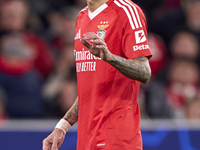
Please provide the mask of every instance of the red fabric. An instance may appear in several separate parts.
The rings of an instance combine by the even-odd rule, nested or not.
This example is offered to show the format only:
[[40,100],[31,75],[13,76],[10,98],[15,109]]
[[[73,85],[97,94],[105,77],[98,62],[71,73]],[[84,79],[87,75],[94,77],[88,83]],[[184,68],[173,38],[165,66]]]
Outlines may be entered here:
[[[7,120],[8,118],[9,117],[5,114],[1,114],[3,115],[0,115],[0,120],[2,121],[3,120]],[[1,122],[0,125],[1,127]]]
[[178,109],[182,108],[185,104],[185,100],[186,98],[184,94],[185,93],[183,93],[180,91],[177,92],[177,91],[172,88],[174,87],[168,86],[166,90],[166,96],[168,100],[168,102],[173,109]]
[[168,86],[167,87],[166,91],[166,95],[168,102],[172,109],[173,108],[175,110],[182,109],[188,101],[189,100],[195,97],[196,97],[196,96],[198,92],[198,85],[195,84],[197,83],[192,84],[184,85],[179,84],[175,82],[170,82]]
[[34,34],[30,32],[27,32],[25,35],[27,39],[28,42],[33,46],[36,51],[36,59],[34,61],[35,68],[38,70],[41,75],[45,77],[49,74],[53,67],[53,57],[51,53],[51,51],[47,43],[42,39]]
[[49,48],[46,42],[34,34],[30,32],[27,32],[22,34],[25,41],[31,48],[34,54],[33,58],[21,60],[22,61],[18,61],[15,63],[13,63],[8,60],[2,55],[0,55],[0,70],[5,73],[13,75],[18,75],[23,74],[29,71],[34,68],[37,69],[40,74],[45,77],[49,74],[53,66],[53,58]]
[[0,71],[7,74],[14,75],[19,75],[23,74],[27,72],[34,67],[33,66],[33,65],[32,61],[23,61],[16,64],[16,63],[14,64],[9,62],[5,57],[1,56],[0,57]]
[[181,4],[180,0],[165,0],[165,6],[169,8],[179,8],[180,6],[180,2]]
[[[129,2],[136,7],[138,13],[141,21],[141,27],[134,29],[130,26],[129,20],[124,10],[116,5],[113,0],[107,2],[108,7],[91,20],[88,16],[88,7],[80,12],[77,19],[75,42],[75,54],[77,71],[78,87],[79,110],[78,129],[78,133],[77,150],[96,150],[100,149],[109,150],[142,150],[142,143],[140,131],[140,117],[138,103],[137,101],[140,83],[137,81],[132,80],[126,77],[113,67],[107,63],[89,53],[86,47],[83,46],[80,42],[80,38],[83,38],[83,34],[89,32],[94,32],[101,36],[105,35],[104,39],[110,51],[115,54],[123,57],[132,59],[141,56],[151,56],[151,53],[148,47],[148,43],[143,36],[147,37],[146,21],[143,13],[141,9],[130,1]],[[136,37],[140,36],[139,43],[136,45]],[[140,50],[134,50],[134,46],[142,47]],[[105,25],[103,29],[99,30],[101,25]],[[140,46],[146,44],[146,48]],[[132,8],[134,7],[129,4],[126,4]],[[146,35],[139,35],[140,32]],[[140,31],[136,35],[136,31]]]
[[149,45],[151,49],[152,53],[154,57],[151,57],[153,58],[149,60],[151,68],[152,76],[156,76],[159,72],[163,70],[163,69],[167,63],[168,58],[166,57],[168,56],[167,53],[166,47],[162,39],[158,36],[154,34],[150,33],[149,36]]
[[64,40],[63,42],[62,38],[58,37],[55,37],[52,42],[53,46],[58,50],[62,50],[64,46]]

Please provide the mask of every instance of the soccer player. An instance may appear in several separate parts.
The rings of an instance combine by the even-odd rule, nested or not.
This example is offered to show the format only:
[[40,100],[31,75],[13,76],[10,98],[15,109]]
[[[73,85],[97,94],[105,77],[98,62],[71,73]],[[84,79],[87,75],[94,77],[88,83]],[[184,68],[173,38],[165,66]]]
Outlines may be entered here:
[[72,125],[78,121],[78,129],[77,150],[142,150],[142,142],[140,128],[140,116],[138,103],[137,99],[139,90],[140,82],[146,83],[150,80],[151,72],[148,59],[152,55],[149,48],[147,38],[147,29],[146,20],[142,10],[135,4],[129,0],[87,0],[88,6],[80,12],[77,18],[76,29],[74,52],[76,61],[76,66],[78,86],[78,97],[73,105],[62,119],[57,124],[54,131],[43,141],[43,150],[57,150],[61,145],[65,137],[66,132]]

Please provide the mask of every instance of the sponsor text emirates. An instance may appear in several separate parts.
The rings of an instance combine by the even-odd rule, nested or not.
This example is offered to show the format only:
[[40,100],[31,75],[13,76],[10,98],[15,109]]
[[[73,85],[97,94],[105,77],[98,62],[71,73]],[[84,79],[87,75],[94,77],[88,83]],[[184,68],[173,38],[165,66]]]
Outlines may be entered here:
[[74,50],[74,52],[76,63],[76,70],[77,72],[81,72],[96,71],[96,62],[97,60],[101,60],[101,58],[95,56],[88,51],[86,51],[83,47],[82,51],[78,51]]

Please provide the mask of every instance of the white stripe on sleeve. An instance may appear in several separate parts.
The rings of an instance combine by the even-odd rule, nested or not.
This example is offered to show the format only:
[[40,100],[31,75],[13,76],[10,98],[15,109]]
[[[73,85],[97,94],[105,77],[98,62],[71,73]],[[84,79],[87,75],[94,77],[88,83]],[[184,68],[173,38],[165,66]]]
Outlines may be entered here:
[[140,27],[142,27],[141,21],[136,7],[130,2],[128,0],[124,0],[131,5],[134,9],[138,20],[139,22]]
[[132,15],[136,28],[139,28],[139,26],[135,15],[131,6],[131,5],[128,4],[123,1],[124,0],[119,0],[122,4],[128,7]]
[[122,5],[118,2],[115,0],[114,3],[118,6],[124,9],[125,12],[129,20],[131,26],[134,31],[135,27],[134,25],[130,14],[126,7]]

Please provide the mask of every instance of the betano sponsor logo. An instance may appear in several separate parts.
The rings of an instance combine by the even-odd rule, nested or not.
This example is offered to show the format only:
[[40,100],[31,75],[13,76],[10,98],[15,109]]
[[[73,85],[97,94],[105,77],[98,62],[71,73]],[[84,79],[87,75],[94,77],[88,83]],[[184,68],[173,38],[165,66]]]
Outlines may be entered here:
[[138,30],[140,31],[136,31],[135,34],[136,44],[142,43],[146,41],[147,40],[145,34],[143,30]]
[[137,46],[133,46],[133,49],[134,51],[143,50],[149,49],[149,46],[147,45],[135,45]]

